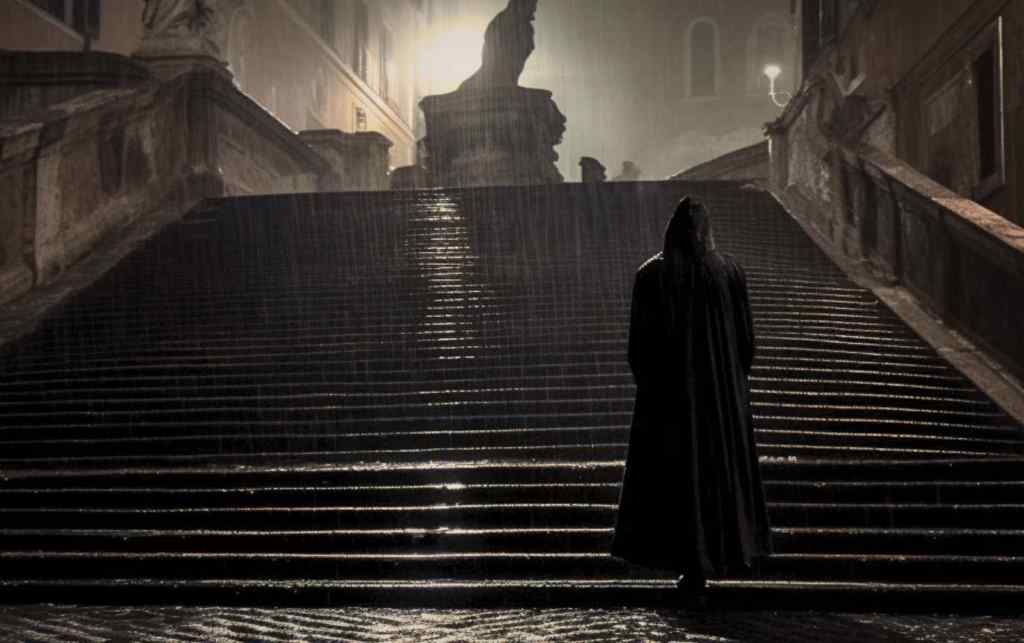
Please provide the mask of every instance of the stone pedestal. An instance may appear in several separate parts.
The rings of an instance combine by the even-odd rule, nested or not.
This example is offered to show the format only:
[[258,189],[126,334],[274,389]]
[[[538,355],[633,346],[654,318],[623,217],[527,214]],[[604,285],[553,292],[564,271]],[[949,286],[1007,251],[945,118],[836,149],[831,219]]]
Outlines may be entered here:
[[559,157],[553,148],[560,143],[565,130],[566,119],[552,99],[551,91],[514,87],[493,87],[475,91],[461,90],[453,93],[426,97],[419,104],[425,115],[427,133],[426,140],[433,183],[439,187],[562,183],[563,179],[555,164]]
[[151,72],[161,81],[168,81],[184,74],[210,71],[218,74],[229,80],[234,79],[226,62],[211,55],[199,54],[170,54],[162,55],[144,52],[135,53],[135,58],[146,65]]

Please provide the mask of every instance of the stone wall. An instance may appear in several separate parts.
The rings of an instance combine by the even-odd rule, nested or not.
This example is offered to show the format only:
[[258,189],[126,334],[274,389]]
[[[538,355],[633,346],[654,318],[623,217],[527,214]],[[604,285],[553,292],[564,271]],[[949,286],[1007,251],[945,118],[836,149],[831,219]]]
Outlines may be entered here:
[[150,83],[141,88],[100,90],[51,105],[34,120],[0,122],[0,294],[0,302],[10,301],[38,285],[49,283],[101,241],[145,213],[163,208],[189,209],[203,198],[231,194],[309,191],[316,189],[319,177],[327,173],[326,163],[278,121],[238,91],[230,80],[213,72],[187,74],[165,84]]
[[769,154],[768,143],[766,140],[723,155],[710,161],[698,165],[671,177],[671,180],[734,180],[767,181],[769,177]]

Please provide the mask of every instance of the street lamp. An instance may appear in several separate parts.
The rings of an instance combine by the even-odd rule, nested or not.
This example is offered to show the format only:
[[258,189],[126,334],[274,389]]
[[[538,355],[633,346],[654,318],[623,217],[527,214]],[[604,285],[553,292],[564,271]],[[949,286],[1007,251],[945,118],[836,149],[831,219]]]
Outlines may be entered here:
[[768,64],[763,71],[764,75],[769,79],[770,85],[769,94],[773,103],[780,108],[784,108],[792,98],[792,93],[784,91],[776,91],[775,85],[777,80],[782,73],[782,69],[779,65],[773,64]]

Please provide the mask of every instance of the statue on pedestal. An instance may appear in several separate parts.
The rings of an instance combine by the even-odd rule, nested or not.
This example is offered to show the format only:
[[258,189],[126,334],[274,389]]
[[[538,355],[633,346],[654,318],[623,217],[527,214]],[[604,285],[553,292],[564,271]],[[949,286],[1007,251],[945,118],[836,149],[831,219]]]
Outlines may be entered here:
[[509,0],[508,6],[492,20],[486,31],[481,67],[453,93],[425,97],[420,104],[425,116],[427,135],[424,141],[430,160],[430,175],[435,186],[462,186],[560,183],[564,180],[555,164],[559,157],[553,148],[561,142],[566,120],[547,90],[520,87],[518,82],[527,60],[534,49],[534,21],[538,0]]

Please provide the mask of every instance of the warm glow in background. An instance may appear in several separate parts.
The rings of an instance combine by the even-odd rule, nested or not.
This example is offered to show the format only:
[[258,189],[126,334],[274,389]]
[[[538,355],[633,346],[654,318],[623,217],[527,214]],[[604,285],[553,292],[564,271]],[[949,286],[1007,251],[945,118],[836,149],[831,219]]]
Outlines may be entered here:
[[441,94],[456,90],[461,83],[479,68],[487,18],[476,20],[462,20],[447,30],[436,30],[425,37],[417,49],[417,71],[424,94]]

